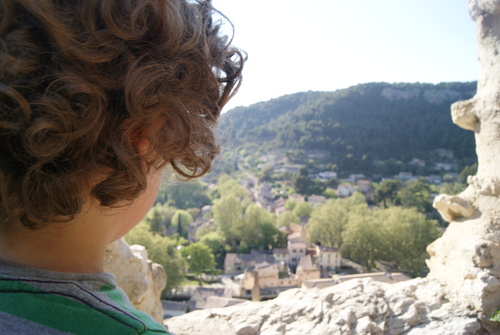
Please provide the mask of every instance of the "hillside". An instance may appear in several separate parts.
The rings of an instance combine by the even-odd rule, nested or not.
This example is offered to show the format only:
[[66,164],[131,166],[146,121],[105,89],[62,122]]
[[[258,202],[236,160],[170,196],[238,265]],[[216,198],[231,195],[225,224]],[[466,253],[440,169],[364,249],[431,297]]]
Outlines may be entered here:
[[450,104],[456,101],[472,98],[476,90],[476,82],[457,83],[426,84],[422,83],[411,84],[367,83],[332,92],[306,92],[288,95],[272,100],[230,110],[227,115],[230,121],[231,133],[230,142],[236,145],[264,147],[269,150],[286,148],[305,151],[320,150],[328,153],[334,163],[344,170],[363,170],[368,173],[373,169],[373,162],[391,159],[400,160],[406,162],[414,158],[428,159],[431,151],[438,148],[453,151],[454,157],[468,164],[475,161],[474,140],[474,132],[463,130],[452,123],[450,113]]

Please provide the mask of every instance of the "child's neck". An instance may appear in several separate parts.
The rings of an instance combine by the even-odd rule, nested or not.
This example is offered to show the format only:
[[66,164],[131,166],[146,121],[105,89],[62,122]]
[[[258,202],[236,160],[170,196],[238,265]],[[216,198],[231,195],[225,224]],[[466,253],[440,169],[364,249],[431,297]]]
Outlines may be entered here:
[[31,230],[24,227],[17,227],[4,234],[0,234],[0,258],[5,261],[25,266],[60,272],[77,273],[99,273],[103,271],[103,267],[106,247],[111,239],[110,223],[103,220],[88,212],[72,222],[64,224],[52,224],[37,230]]

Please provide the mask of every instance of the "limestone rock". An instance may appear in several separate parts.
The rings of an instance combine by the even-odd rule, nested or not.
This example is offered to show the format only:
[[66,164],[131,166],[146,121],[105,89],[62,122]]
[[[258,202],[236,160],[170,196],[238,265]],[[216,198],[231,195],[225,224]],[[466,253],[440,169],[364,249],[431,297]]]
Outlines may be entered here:
[[166,275],[162,266],[148,260],[148,255],[146,250],[143,246],[135,245],[129,247],[123,238],[107,246],[105,265],[105,271],[113,273],[116,276],[118,284],[127,294],[130,300],[137,309],[147,313],[152,316],[159,322],[163,322],[163,311],[160,299],[161,292],[166,287]]
[[474,105],[472,99],[465,101],[459,101],[454,103],[451,108],[452,112],[452,121],[463,129],[470,130],[474,131],[478,125],[479,121],[473,109]]
[[230,307],[192,312],[179,317],[166,320],[169,329],[178,335],[222,334],[229,335],[271,335],[309,334],[313,335],[336,334],[387,334],[436,335],[475,334],[482,326],[471,311],[448,299],[445,287],[437,281],[423,278],[418,278],[410,281],[391,284],[376,282],[370,279],[354,280],[320,290],[316,289],[296,289],[285,291],[273,300],[262,302],[249,302]]
[[454,219],[471,217],[475,210],[472,205],[468,201],[461,198],[457,196],[451,196],[442,194],[436,197],[434,201],[433,205],[439,212],[445,221],[450,222],[454,220]]
[[478,55],[481,65],[477,94],[470,100],[455,103],[452,107],[452,116],[455,123],[466,129],[473,130],[475,134],[478,163],[477,175],[468,177],[469,188],[457,196],[440,195],[433,204],[450,224],[443,236],[429,246],[428,251],[431,256],[428,265],[430,270],[429,277],[446,285],[449,298],[460,303],[463,309],[469,309],[477,312],[484,334],[495,334],[500,333],[499,325],[488,321],[489,317],[500,308],[500,171],[500,52],[500,0],[470,0],[469,5],[470,14],[477,23]]

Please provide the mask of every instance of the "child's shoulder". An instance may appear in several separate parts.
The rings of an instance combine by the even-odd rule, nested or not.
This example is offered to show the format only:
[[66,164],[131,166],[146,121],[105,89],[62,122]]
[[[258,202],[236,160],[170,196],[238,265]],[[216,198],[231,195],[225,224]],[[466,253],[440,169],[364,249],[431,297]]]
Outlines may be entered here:
[[0,330],[5,331],[15,329],[14,333],[31,334],[134,334],[168,334],[163,326],[159,324],[146,314],[137,310],[129,301],[125,293],[117,287],[113,275],[108,273],[94,274],[75,274],[61,273],[23,267],[0,262]]

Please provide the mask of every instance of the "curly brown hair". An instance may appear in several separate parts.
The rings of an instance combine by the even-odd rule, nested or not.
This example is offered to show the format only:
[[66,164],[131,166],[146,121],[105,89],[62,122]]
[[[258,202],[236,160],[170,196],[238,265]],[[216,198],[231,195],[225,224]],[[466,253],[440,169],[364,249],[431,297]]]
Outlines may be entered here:
[[[105,207],[117,206],[134,200],[147,186],[146,176],[149,170],[170,164],[177,173],[187,179],[197,177],[210,170],[212,160],[218,154],[220,145],[214,132],[221,109],[236,91],[240,83],[244,57],[220,31],[222,20],[215,20],[215,11],[209,1],[161,0],[1,0],[0,9],[0,227],[7,228],[17,221],[31,229],[37,229],[51,222],[68,222],[80,212],[89,194]],[[150,144],[148,153],[138,152],[136,141],[146,132]],[[106,175],[96,184],[91,182],[96,175]]]

